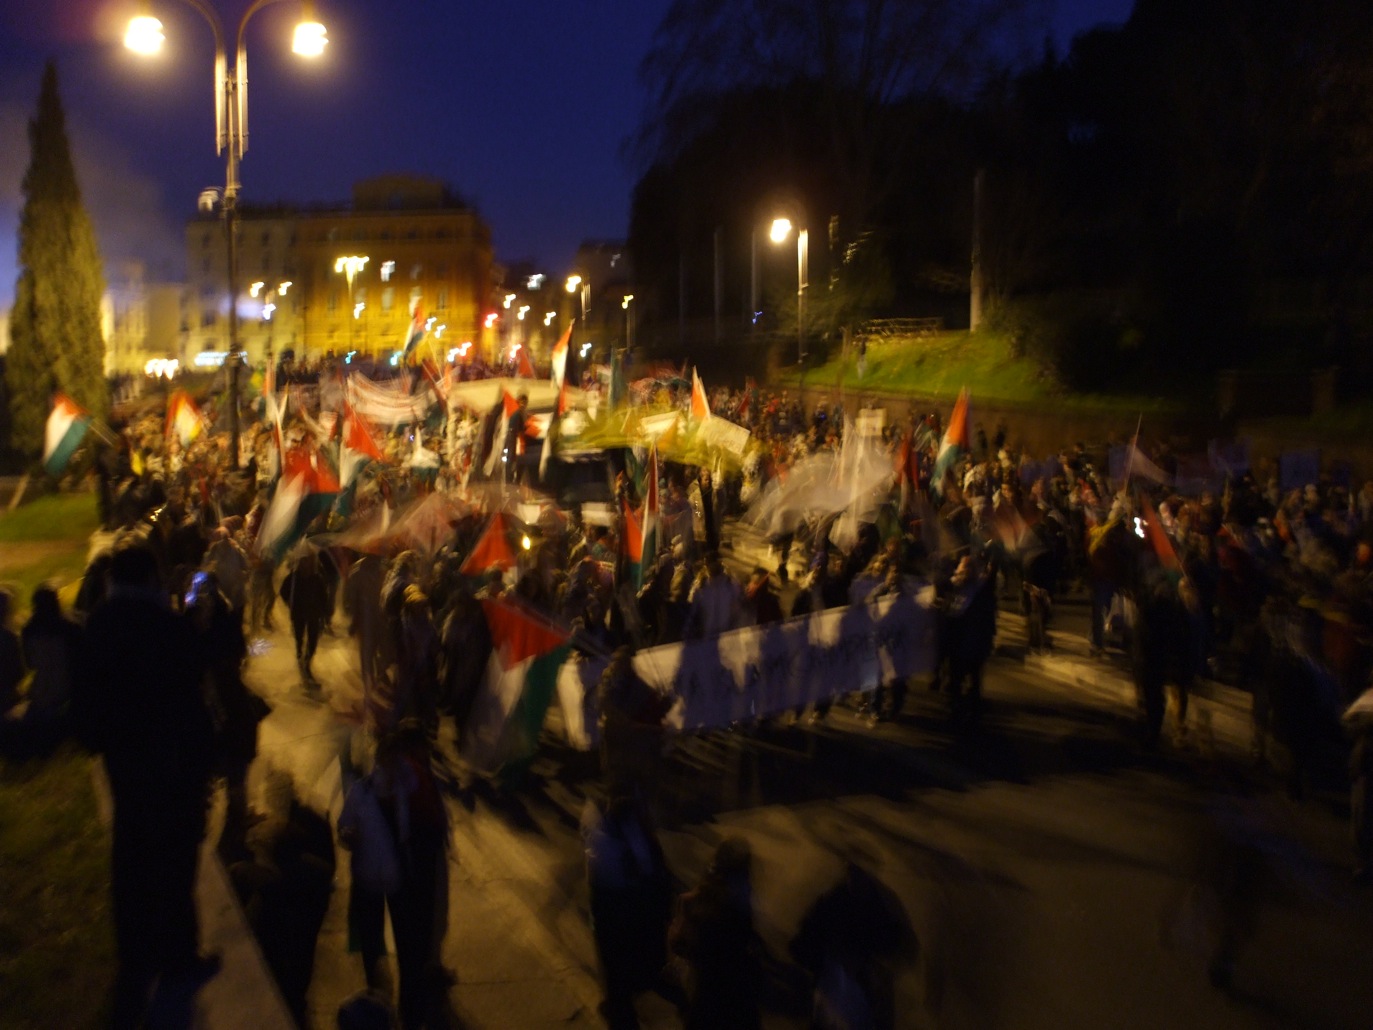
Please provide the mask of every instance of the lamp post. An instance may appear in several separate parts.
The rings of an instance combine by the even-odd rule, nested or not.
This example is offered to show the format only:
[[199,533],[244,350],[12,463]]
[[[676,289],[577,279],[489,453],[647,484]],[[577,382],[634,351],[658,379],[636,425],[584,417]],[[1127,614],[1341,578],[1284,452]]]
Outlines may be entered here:
[[633,336],[634,322],[632,304],[634,300],[634,294],[625,294],[622,301],[622,308],[625,312],[625,323],[626,351],[632,355],[634,343]]
[[568,277],[565,288],[569,294],[579,294],[582,325],[584,330],[586,329],[590,286],[589,282],[580,275],[575,274]]
[[[797,343],[798,365],[803,364],[805,359],[804,330],[804,311],[805,291],[808,284],[808,230],[803,228],[798,230],[797,239],[797,258],[798,276],[797,299]],[[783,217],[774,219],[770,231],[770,238],[774,244],[781,244],[787,240],[793,227],[790,219]]]
[[275,322],[274,315],[277,308],[276,300],[286,295],[293,281],[280,281],[277,286],[264,291],[265,283],[260,280],[250,285],[249,294],[255,299],[262,295],[263,300],[261,319],[267,323],[267,339],[265,351],[265,362],[269,367],[273,360],[273,334]]
[[347,283],[348,291],[348,302],[351,308],[351,314],[349,324],[349,348],[350,352],[354,350],[354,335],[353,324],[359,317],[362,305],[355,303],[353,285],[356,277],[370,260],[368,256],[349,255],[337,258],[334,267],[335,272],[344,275]]
[[[214,77],[217,154],[226,154],[226,182],[221,205],[225,227],[227,252],[228,320],[228,345],[230,408],[231,468],[239,469],[240,445],[239,403],[242,356],[238,343],[237,286],[237,207],[239,188],[239,164],[248,146],[247,107],[247,59],[244,36],[248,21],[258,10],[280,0],[254,0],[239,21],[235,41],[235,63],[232,71],[228,66],[224,28],[214,8],[205,0],[182,0],[207,19],[216,41]],[[157,53],[165,39],[161,22],[146,9],[130,21],[124,40],[126,47],[145,56]],[[328,41],[324,26],[314,19],[312,0],[304,0],[304,16],[294,29],[293,52],[306,57],[319,57]]]

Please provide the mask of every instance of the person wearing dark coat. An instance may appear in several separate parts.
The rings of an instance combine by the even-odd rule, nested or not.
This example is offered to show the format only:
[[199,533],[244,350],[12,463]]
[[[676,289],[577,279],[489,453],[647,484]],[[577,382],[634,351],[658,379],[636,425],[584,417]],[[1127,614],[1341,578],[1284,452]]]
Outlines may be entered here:
[[298,666],[304,684],[309,688],[318,688],[318,683],[313,674],[311,667],[320,636],[331,615],[330,592],[317,554],[311,551],[301,555],[284,578],[278,592],[289,609]]
[[174,980],[197,987],[219,970],[218,955],[200,955],[194,888],[213,766],[213,721],[201,690],[205,666],[190,621],[170,608],[168,594],[158,577],[156,558],[146,546],[130,545],[117,552],[110,563],[110,595],[92,611],[85,630],[72,704],[82,742],[102,756],[114,807],[111,883],[118,964],[112,1016],[113,1027],[141,1026],[155,980]]
[[589,803],[583,817],[582,831],[586,856],[593,934],[604,980],[605,998],[599,1009],[611,1030],[639,1026],[633,1002],[635,995],[655,986],[666,963],[666,938],[673,896],[665,858],[645,805],[631,796],[622,794],[614,796],[603,808]]
[[735,836],[722,841],[699,885],[679,898],[679,910],[669,931],[669,948],[686,960],[690,970],[685,1019],[687,1030],[756,1030],[761,1024],[759,997],[762,976],[761,947],[754,924],[751,881],[752,853],[746,841]]
[[20,634],[25,666],[32,671],[28,694],[29,705],[23,720],[23,733],[37,752],[43,753],[55,746],[68,732],[71,698],[82,633],[81,626],[63,613],[56,587],[42,583],[33,591],[31,615]]

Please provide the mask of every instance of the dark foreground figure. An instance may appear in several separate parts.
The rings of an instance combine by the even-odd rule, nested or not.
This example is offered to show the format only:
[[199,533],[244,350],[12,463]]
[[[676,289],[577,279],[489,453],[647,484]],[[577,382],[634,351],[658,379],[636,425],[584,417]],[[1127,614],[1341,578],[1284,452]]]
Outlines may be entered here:
[[194,887],[213,768],[213,722],[200,687],[204,671],[192,623],[170,609],[151,550],[131,545],[115,554],[110,567],[110,593],[90,614],[81,655],[76,717],[85,743],[103,756],[114,804],[111,876],[118,963],[112,1023],[117,1028],[141,1025],[155,986],[171,991],[194,989],[218,971],[219,958],[199,954]]

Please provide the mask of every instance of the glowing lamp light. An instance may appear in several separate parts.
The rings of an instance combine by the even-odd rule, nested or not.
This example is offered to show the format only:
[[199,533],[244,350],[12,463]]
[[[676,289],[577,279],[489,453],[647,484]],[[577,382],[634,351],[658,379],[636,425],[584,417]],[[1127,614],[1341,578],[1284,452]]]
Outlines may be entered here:
[[128,49],[145,56],[157,54],[165,40],[161,21],[150,15],[140,15],[131,19],[127,27],[123,43]]
[[622,309],[628,310],[630,303],[635,299],[633,294],[628,295],[624,295],[622,302]]
[[360,318],[366,306],[365,302],[359,302],[355,304],[353,312],[353,318],[356,320]]
[[787,218],[775,218],[771,225],[769,235],[772,242],[779,244],[787,239],[792,230],[792,222]]
[[511,293],[505,295],[503,302],[503,307],[507,310],[511,308],[513,302],[516,298],[516,294]]
[[484,326],[486,329],[490,329],[495,325],[499,318],[498,314],[494,312],[487,314],[484,321]]
[[530,308],[527,304],[519,308],[517,314],[517,319],[523,321]]
[[545,313],[543,325],[545,326],[550,326],[557,313],[551,311]]
[[389,364],[393,366],[398,366],[403,353],[398,351],[392,354],[389,360]]
[[532,545],[532,541],[528,535],[523,535],[521,541],[522,548],[527,551],[531,549]]
[[570,294],[575,293],[583,281],[581,275],[572,275],[567,279],[565,287],[566,291]]
[[581,356],[585,357],[591,349],[592,345],[590,342],[587,342],[582,345],[580,352]]
[[260,294],[265,285],[264,281],[256,281],[250,285],[249,290],[250,297],[256,299]]
[[268,303],[263,305],[262,314],[263,320],[270,321],[277,306],[273,303]]
[[180,364],[177,359],[152,358],[145,363],[145,375],[154,378],[164,378],[169,380],[178,375]]
[[294,53],[301,56],[314,58],[322,55],[328,42],[326,29],[324,25],[316,21],[310,20],[302,20],[296,27],[294,31],[292,48]]

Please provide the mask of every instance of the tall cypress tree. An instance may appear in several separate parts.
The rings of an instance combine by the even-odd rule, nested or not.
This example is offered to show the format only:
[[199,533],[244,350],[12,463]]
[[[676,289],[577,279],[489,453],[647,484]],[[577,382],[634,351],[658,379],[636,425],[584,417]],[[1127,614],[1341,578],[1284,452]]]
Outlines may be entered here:
[[103,418],[108,406],[100,312],[104,284],[101,262],[93,228],[84,207],[71,158],[54,62],[45,67],[36,116],[28,123],[32,156],[22,184],[24,199],[19,231],[19,272],[10,326],[11,341],[5,366],[11,414],[12,446],[22,454],[39,453],[54,391],[62,391],[95,416]]

